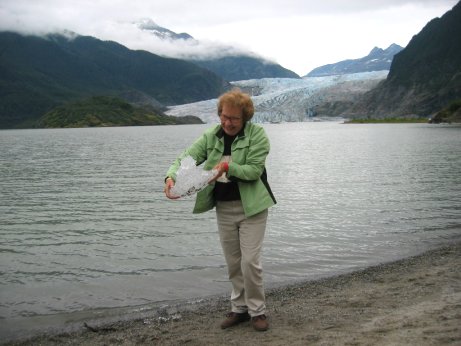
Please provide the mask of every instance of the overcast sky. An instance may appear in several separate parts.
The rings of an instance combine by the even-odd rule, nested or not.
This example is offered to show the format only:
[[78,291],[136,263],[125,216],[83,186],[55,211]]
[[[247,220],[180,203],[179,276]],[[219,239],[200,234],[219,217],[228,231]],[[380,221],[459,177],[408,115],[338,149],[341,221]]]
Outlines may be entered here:
[[[278,63],[302,76],[319,66],[344,60],[364,57],[374,47],[386,48],[393,43],[405,46],[431,19],[441,16],[455,5],[459,0],[253,0],[237,0],[222,2],[218,0],[0,0],[0,30],[13,30],[31,33],[58,32],[65,29],[84,35],[89,35],[105,40],[114,40],[132,49],[144,49],[160,55],[183,57],[186,53],[203,54],[219,54],[223,44],[254,53]],[[193,36],[199,43],[182,42],[174,44],[160,41],[141,31],[133,24],[144,18],[149,18],[159,25],[178,33],[185,32]]]

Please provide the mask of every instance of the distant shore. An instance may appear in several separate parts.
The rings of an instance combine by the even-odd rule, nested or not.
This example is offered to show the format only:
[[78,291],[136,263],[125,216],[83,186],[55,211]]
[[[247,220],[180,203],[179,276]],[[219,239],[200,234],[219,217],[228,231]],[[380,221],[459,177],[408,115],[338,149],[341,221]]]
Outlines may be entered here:
[[142,318],[103,324],[92,321],[87,322],[86,327],[79,331],[57,335],[41,335],[25,341],[7,343],[12,345],[244,345],[461,345],[461,244],[457,242],[413,257],[351,273],[314,281],[309,281],[267,291],[267,300],[270,329],[266,332],[255,332],[247,322],[225,331],[219,328],[220,321],[224,318],[229,306],[228,297],[218,297],[204,300],[193,307],[178,306],[168,311],[158,311]]
[[343,122],[346,124],[381,124],[385,123],[386,124],[407,123],[429,123],[429,119],[423,118],[391,118],[373,119],[369,119],[360,118],[356,119],[347,119]]

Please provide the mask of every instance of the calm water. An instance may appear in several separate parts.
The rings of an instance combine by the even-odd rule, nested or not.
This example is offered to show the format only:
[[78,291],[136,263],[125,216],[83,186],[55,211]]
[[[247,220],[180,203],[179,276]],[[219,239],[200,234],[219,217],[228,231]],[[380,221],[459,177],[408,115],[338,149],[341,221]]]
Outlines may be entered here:
[[[50,321],[65,321],[68,312],[101,313],[103,308],[147,306],[155,302],[200,297],[228,292],[230,288],[217,234],[214,211],[192,216],[193,197],[171,202],[163,196],[163,177],[172,160],[209,125],[183,126],[77,129],[0,131],[0,335],[9,337],[23,329],[47,326]],[[418,124],[372,125],[350,125],[314,122],[264,125],[271,140],[272,149],[267,162],[269,179],[279,204],[271,209],[264,250],[265,278],[268,286],[300,279],[313,279],[415,254],[443,243],[461,238],[461,127]]]

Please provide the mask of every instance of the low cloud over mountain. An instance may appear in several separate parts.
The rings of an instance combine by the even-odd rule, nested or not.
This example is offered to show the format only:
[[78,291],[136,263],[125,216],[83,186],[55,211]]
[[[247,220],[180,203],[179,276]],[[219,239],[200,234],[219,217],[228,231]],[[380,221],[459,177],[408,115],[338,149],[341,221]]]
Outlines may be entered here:
[[146,18],[134,24],[144,33],[149,33],[154,40],[162,47],[162,53],[158,52],[158,54],[190,61],[215,73],[229,81],[233,81],[258,78],[300,78],[297,74],[248,50],[237,47],[210,42],[204,42],[194,39],[191,35],[184,33],[179,34],[158,25],[152,20]]
[[242,47],[234,45],[227,45],[217,42],[205,40],[198,40],[187,33],[177,33],[159,25],[150,18],[144,18],[132,24],[139,30],[138,36],[144,44],[151,47],[155,44],[155,53],[159,55],[187,60],[204,60],[217,59],[229,56],[238,56],[245,55],[264,60],[263,57]]

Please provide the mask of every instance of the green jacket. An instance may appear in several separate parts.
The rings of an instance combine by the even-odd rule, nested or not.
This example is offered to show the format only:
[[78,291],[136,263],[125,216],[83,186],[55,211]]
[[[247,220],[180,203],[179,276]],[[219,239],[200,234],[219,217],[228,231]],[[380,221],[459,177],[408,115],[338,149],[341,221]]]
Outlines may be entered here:
[[[235,139],[231,147],[231,155],[232,161],[229,165],[227,176],[231,181],[237,181],[244,211],[247,217],[254,215],[274,205],[276,202],[268,184],[265,167],[265,161],[270,149],[269,141],[263,127],[247,122],[242,132]],[[224,151],[223,131],[221,125],[216,125],[208,130],[177,158],[167,172],[167,176],[176,181],[176,173],[180,166],[181,159],[190,155],[199,164],[205,162],[204,169],[210,170],[219,163]],[[213,195],[214,184],[212,184],[198,192],[193,212],[200,213],[213,209],[216,204]]]

